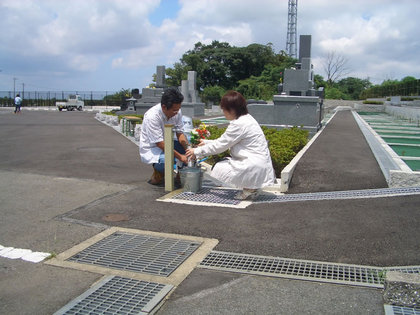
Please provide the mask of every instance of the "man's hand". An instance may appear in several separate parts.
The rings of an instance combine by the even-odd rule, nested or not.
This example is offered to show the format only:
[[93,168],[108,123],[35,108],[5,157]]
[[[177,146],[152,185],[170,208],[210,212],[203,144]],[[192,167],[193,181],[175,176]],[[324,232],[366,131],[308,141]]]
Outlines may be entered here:
[[180,156],[178,158],[180,161],[186,164],[188,163],[188,157],[185,155],[180,154]]

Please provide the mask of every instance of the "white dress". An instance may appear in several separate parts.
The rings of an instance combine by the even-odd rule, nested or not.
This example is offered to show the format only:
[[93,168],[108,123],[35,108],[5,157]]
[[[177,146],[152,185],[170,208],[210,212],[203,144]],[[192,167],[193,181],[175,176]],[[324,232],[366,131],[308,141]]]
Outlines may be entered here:
[[211,176],[225,183],[230,184],[238,188],[244,188],[257,189],[265,186],[272,185],[275,181],[275,173],[272,164],[271,158],[266,139],[262,130],[257,121],[249,114],[241,116],[237,119],[231,121],[224,134],[219,138],[215,140],[206,140],[205,145],[194,148],[194,153],[198,158],[221,153],[230,148],[231,157],[215,164]]

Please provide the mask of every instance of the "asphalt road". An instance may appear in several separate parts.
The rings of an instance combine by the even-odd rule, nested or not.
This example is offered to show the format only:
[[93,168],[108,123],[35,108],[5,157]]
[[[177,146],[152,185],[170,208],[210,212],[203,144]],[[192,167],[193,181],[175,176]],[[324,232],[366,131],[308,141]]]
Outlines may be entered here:
[[[0,111],[0,209],[2,216],[0,227],[0,245],[60,253],[112,225],[137,229],[215,238],[219,240],[216,250],[292,258],[382,266],[418,265],[420,261],[419,195],[402,197],[254,204],[245,209],[194,206],[159,202],[155,200],[164,195],[164,189],[146,184],[152,169],[140,163],[137,146],[117,132],[94,119],[94,114],[85,112],[32,112],[24,110],[22,115],[15,115],[7,110]],[[259,278],[199,271],[192,272],[161,311],[165,314],[181,314],[187,300],[211,314],[212,306],[206,306],[206,297],[212,297],[228,310],[228,304],[241,308],[226,297],[244,299],[244,312],[253,312],[265,305],[268,314],[282,304],[286,310],[299,310],[303,313],[311,313],[309,305],[318,305],[318,313],[336,313],[357,306],[351,313],[358,313],[369,305],[374,306],[368,313],[377,313],[381,303],[381,292],[358,289],[350,290],[332,285],[323,285],[323,291],[313,289],[320,286],[288,280]],[[0,258],[0,314],[50,314],[87,289],[100,276],[41,264],[35,265],[24,262]],[[284,301],[259,302],[251,297],[255,291],[267,288],[266,297],[282,294]],[[379,177],[360,181],[367,188],[381,187],[383,178]],[[353,149],[352,167],[367,163],[358,151]],[[128,220],[111,223],[105,219],[107,214],[124,214]],[[341,169],[349,176],[357,177],[358,170],[345,169],[345,165]],[[336,170],[330,173],[332,181],[341,176]],[[321,179],[315,173],[308,180],[315,183]],[[333,309],[328,301],[340,301]],[[318,301],[322,291],[327,301]],[[342,150],[330,150],[329,154],[339,154]],[[366,293],[366,302],[357,302]],[[306,294],[306,300],[301,302],[300,294]],[[324,175],[321,180],[326,183],[329,177]],[[351,124],[345,116],[342,123]],[[248,290],[243,290],[243,284],[249,285]],[[347,143],[352,138],[345,134]],[[349,145],[361,148],[360,144]],[[329,144],[323,140],[320,145]]]

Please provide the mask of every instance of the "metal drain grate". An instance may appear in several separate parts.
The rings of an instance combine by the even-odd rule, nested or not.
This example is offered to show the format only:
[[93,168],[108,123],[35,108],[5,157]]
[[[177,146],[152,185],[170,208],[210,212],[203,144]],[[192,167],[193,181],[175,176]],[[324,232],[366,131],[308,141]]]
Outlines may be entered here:
[[183,192],[172,197],[172,199],[186,200],[188,201],[201,202],[221,204],[237,205],[242,201],[234,199],[235,196],[238,192],[238,190],[228,189],[217,189],[209,187],[204,187],[200,192],[193,194],[194,193]]
[[152,311],[161,300],[169,293],[173,286],[150,282],[142,281],[115,276],[109,276],[80,296],[75,299],[59,310],[53,315],[74,314],[146,314]]
[[411,274],[420,274],[420,266],[405,266],[401,267],[385,267],[384,269],[387,271],[394,271]]
[[269,257],[214,251],[212,251],[200,264],[201,268],[214,269],[226,271],[238,272],[305,280],[313,280],[325,282],[373,287],[377,287],[382,288],[384,273],[382,268],[342,264],[334,264],[330,263]]
[[420,315],[420,309],[416,308],[412,308],[399,306],[391,305],[384,305],[385,315]]
[[170,238],[159,237],[147,235],[117,232],[110,235],[71,257],[66,260],[69,261],[100,266],[116,269],[162,276],[168,276],[181,264],[201,245],[199,242]]
[[310,193],[292,194],[278,195],[262,194],[257,197],[254,201],[256,203],[261,203],[301,201],[326,200],[343,199],[369,198],[373,197],[377,197],[400,196],[409,195],[420,194],[420,187],[407,187],[403,188],[394,188],[372,189],[361,190],[339,191],[328,192]]

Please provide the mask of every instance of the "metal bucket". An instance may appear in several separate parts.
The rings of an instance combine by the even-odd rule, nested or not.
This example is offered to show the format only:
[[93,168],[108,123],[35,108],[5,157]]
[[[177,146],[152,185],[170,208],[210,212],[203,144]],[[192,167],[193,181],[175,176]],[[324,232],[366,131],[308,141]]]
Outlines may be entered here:
[[202,168],[192,167],[187,167],[180,170],[180,178],[182,187],[184,192],[188,192],[195,193],[199,192],[202,188],[202,182],[204,171],[200,169]]

